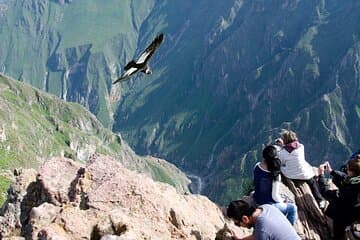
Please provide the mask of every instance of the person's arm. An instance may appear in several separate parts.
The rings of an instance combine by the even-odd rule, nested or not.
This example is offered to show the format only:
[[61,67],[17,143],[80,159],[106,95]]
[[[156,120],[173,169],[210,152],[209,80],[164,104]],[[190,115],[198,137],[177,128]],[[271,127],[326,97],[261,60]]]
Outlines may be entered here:
[[234,231],[230,230],[231,232],[231,240],[253,240],[253,235],[250,235],[243,238],[241,238],[237,236],[236,235]]
[[250,235],[243,238],[239,238],[234,236],[233,235],[232,240],[253,240],[253,238],[254,240],[253,235]]
[[329,185],[326,183],[325,176],[322,174],[319,175],[319,179],[318,181],[321,194],[328,200],[333,200],[338,198],[338,190],[336,189],[329,189]]
[[253,240],[253,235],[249,235],[249,236],[243,238],[240,240]]
[[320,173],[318,177],[318,182],[320,190],[322,194],[328,190],[328,183],[327,185],[325,177],[323,173]]
[[342,186],[346,178],[348,178],[348,175],[340,171],[334,170],[333,169],[330,173],[330,174],[332,177],[333,182],[338,188]]
[[344,182],[345,179],[348,178],[348,175],[345,173],[341,171],[333,170],[329,162],[326,162],[324,167],[326,168],[326,171],[328,171],[332,177],[332,180],[333,182],[338,188],[342,186]]
[[276,202],[284,202],[284,199],[281,197],[280,192],[281,179],[280,175],[275,179],[273,180],[272,185],[272,199]]
[[325,175],[325,171],[333,171],[329,163],[327,162],[325,163],[320,165],[318,169],[319,175],[318,182],[321,194],[328,200],[333,200],[338,198],[338,190],[336,189],[329,189],[329,185],[326,181]]

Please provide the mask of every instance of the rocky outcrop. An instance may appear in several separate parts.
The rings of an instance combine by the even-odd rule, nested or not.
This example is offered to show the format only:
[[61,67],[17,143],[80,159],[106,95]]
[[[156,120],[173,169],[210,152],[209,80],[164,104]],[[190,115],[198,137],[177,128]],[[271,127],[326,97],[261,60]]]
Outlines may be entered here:
[[[100,239],[104,240],[111,239],[123,240],[152,239],[208,239],[229,240],[232,232],[236,232],[238,236],[245,236],[251,234],[250,230],[236,227],[223,216],[224,209],[220,208],[204,196],[180,193],[173,187],[167,184],[156,182],[146,176],[128,170],[120,163],[107,156],[99,155],[93,155],[85,164],[65,158],[53,158],[42,164],[38,171],[32,170],[14,170],[15,180],[8,192],[8,198],[0,213],[0,239]],[[298,207],[299,218],[295,224],[295,228],[302,239],[331,239],[331,229],[329,220],[318,207],[306,183],[296,183],[286,180],[282,192],[295,200]]]
[[65,158],[53,158],[42,164],[37,173],[33,170],[26,170],[16,171],[16,181],[12,184],[7,201],[2,208],[0,219],[0,238],[18,237],[22,236],[26,239],[136,239],[214,239],[217,232],[224,227],[225,220],[219,207],[203,196],[198,195],[180,194],[170,185],[153,181],[149,178],[126,169],[118,162],[108,157],[101,155],[94,155],[84,164]]
[[0,213],[0,238],[15,235],[20,235],[21,231],[22,222],[25,222],[24,218],[25,214],[24,213],[28,212],[32,205],[37,203],[27,201],[28,197],[37,191],[33,191],[34,183],[36,179],[36,171],[32,169],[28,170],[14,170],[14,175],[16,180],[8,191],[7,203],[2,206]]
[[296,204],[298,208],[298,219],[295,225],[296,230],[303,239],[312,239],[316,240],[325,239],[332,239],[332,224],[331,219],[327,217],[319,207],[315,199],[312,194],[309,186],[304,182],[294,182],[288,179],[285,179],[285,183],[286,185],[294,195]]

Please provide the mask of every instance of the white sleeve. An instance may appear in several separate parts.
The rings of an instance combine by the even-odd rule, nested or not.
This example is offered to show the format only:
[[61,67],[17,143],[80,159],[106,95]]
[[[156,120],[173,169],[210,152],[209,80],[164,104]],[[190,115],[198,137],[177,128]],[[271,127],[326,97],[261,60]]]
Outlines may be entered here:
[[280,192],[280,187],[281,181],[279,179],[280,176],[278,176],[277,179],[273,180],[272,185],[272,199],[276,202],[284,202],[284,199],[281,197]]

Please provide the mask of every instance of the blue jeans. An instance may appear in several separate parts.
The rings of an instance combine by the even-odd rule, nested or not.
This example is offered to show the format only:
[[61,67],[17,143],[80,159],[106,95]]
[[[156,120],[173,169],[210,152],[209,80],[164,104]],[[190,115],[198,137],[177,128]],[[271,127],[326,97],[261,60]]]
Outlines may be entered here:
[[291,203],[274,203],[272,205],[279,209],[287,218],[292,225],[294,225],[295,221],[297,218],[297,207],[295,204]]

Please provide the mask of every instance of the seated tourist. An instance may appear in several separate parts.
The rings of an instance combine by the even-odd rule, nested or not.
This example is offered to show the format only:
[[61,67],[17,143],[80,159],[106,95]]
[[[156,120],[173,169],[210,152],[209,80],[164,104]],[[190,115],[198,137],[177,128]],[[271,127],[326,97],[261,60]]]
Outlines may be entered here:
[[305,160],[305,154],[304,145],[299,142],[295,132],[287,130],[283,130],[281,133],[281,138],[283,139],[284,145],[278,154],[281,161],[281,171],[283,175],[292,180],[296,180],[295,182],[303,181],[307,183],[311,190],[314,197],[318,203],[320,208],[323,209],[325,206],[326,202],[321,193],[320,192],[317,180],[315,178],[315,173],[312,166]]
[[263,156],[263,160],[255,165],[254,172],[254,181],[255,191],[253,196],[255,201],[260,205],[265,204],[271,204],[279,209],[287,218],[292,225],[294,224],[297,217],[297,208],[295,204],[289,202],[281,196],[280,188],[281,182],[280,165],[280,161],[277,155],[277,150],[274,146],[270,145],[265,147],[262,153]]

